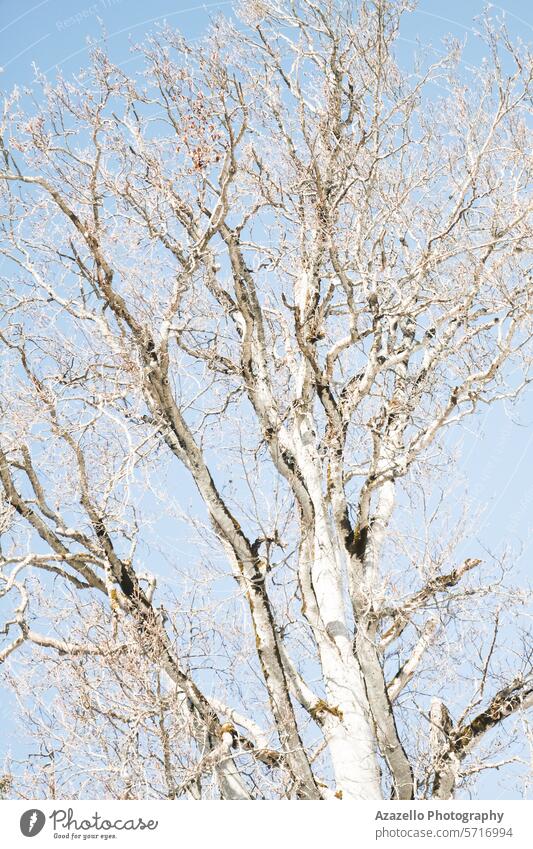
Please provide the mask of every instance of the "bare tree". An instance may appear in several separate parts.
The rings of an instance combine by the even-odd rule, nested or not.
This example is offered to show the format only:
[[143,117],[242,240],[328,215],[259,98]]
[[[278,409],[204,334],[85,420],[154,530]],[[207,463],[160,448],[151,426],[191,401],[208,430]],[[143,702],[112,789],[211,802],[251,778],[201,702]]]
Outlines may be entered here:
[[145,71],[132,79],[95,46],[90,67],[73,80],[37,78],[35,90],[6,95],[1,132],[2,374],[0,475],[3,503],[1,591],[6,617],[1,655],[46,763],[6,768],[6,783],[59,795],[255,798],[450,798],[483,770],[521,757],[509,743],[533,697],[530,652],[520,642],[520,611],[527,598],[506,579],[507,564],[476,549],[459,554],[475,519],[449,469],[454,457],[448,432],[485,405],[517,398],[529,381],[531,326],[531,52],[495,23],[480,23],[486,61],[466,71],[456,43],[437,58],[422,54],[407,71],[396,50],[401,17],[411,6],[405,1],[258,0],[241,4],[239,24],[219,19],[203,42],[192,45],[167,29],[137,48]]

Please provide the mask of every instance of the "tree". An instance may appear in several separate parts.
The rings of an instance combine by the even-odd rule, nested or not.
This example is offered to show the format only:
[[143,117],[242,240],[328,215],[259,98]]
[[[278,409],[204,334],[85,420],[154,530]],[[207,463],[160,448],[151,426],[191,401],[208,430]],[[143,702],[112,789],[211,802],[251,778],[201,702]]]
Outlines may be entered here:
[[[33,697],[28,716],[47,765],[31,772],[43,793],[255,798],[449,798],[493,759],[533,698],[530,653],[520,648],[519,613],[525,598],[479,550],[458,553],[468,534],[469,507],[447,472],[454,455],[448,433],[484,405],[517,398],[529,381],[531,326],[531,52],[488,19],[481,23],[486,61],[465,71],[457,43],[435,60],[424,54],[406,71],[396,49],[401,17],[411,6],[402,0],[368,2],[259,0],[242,4],[238,25],[220,18],[202,42],[192,45],[167,28],[137,48],[144,74],[131,78],[95,45],[90,67],[73,80],[37,78],[41,95],[17,91],[6,97],[1,136],[3,293],[2,298],[2,594],[10,603],[1,658],[15,665],[8,676],[17,691]],[[182,556],[174,550],[186,517],[192,532]],[[82,753],[99,750],[99,779]],[[52,687],[56,716],[46,710]]]

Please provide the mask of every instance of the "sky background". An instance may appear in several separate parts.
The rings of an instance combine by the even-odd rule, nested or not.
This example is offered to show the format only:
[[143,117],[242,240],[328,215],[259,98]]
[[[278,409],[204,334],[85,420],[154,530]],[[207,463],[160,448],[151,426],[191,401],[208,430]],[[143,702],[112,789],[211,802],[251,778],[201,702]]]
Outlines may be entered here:
[[[219,13],[231,14],[232,2],[198,4],[191,0],[99,0],[41,0],[35,3],[18,0],[0,0],[0,90],[9,91],[16,85],[30,87],[33,77],[32,63],[52,78],[59,68],[67,78],[85,64],[87,59],[87,38],[100,38],[104,25],[111,59],[133,74],[139,61],[130,54],[130,46],[166,20],[189,38],[200,37],[213,16]],[[531,574],[533,547],[533,395],[530,391],[511,415],[502,407],[489,409],[475,420],[470,420],[460,436],[463,444],[461,467],[475,505],[486,507],[475,541],[496,554],[508,545],[514,548],[517,574],[526,582]],[[479,0],[421,0],[417,11],[405,17],[400,47],[408,61],[417,41],[437,47],[444,36],[450,33],[462,40],[467,39],[466,60],[474,64],[481,57],[472,27],[473,19],[481,13],[485,4]],[[508,0],[502,5],[491,4],[494,14],[505,13],[511,32],[527,41],[533,37],[533,5],[530,0]],[[497,773],[483,778],[482,793],[485,798],[506,798],[510,795],[500,790]],[[9,699],[0,692],[4,702],[0,737],[5,733]],[[184,502],[192,496],[192,492],[184,492]]]

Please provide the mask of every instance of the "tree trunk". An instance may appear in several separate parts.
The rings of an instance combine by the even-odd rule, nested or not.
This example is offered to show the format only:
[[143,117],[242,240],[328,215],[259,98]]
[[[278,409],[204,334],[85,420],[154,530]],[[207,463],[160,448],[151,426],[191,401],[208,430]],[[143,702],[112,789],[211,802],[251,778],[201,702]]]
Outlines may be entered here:
[[346,612],[340,584],[337,563],[333,547],[324,542],[329,537],[317,532],[310,546],[303,550],[300,577],[307,618],[312,625],[319,652],[329,707],[336,714],[337,722],[327,724],[324,731],[328,744],[336,780],[337,792],[342,792],[343,799],[382,799],[381,782],[370,710],[360,667],[353,653],[352,639],[346,621]]

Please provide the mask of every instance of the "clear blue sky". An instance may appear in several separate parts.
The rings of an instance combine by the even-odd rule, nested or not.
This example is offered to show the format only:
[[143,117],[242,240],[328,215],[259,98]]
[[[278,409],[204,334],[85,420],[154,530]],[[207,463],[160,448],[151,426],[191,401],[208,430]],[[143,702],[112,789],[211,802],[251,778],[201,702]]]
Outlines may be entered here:
[[[139,41],[165,19],[191,39],[201,35],[210,17],[219,12],[231,13],[232,2],[215,2],[199,4],[193,0],[86,0],[0,0],[0,88],[7,91],[15,85],[30,85],[33,76],[32,61],[52,77],[58,67],[68,76],[86,63],[86,38],[100,36],[102,21],[108,34],[108,45],[114,61],[133,71],[138,60],[131,57],[129,50],[130,40]],[[496,551],[511,541],[517,548],[517,569],[524,578],[531,573],[530,565],[533,552],[533,394],[529,393],[515,414],[516,423],[511,422],[502,409],[491,409],[477,422],[472,422],[466,439],[462,465],[476,503],[486,503],[488,508],[476,540]],[[480,0],[421,0],[417,11],[407,17],[402,33],[402,44],[407,56],[416,38],[436,46],[447,32],[469,40],[468,59],[474,63],[478,55],[471,29],[473,18],[482,12],[484,3]],[[526,40],[533,39],[533,5],[531,0],[506,0],[501,4],[493,4],[495,13],[505,11],[511,31]],[[483,794],[498,799],[500,793],[496,775],[484,781]],[[5,731],[6,704],[0,716]]]

